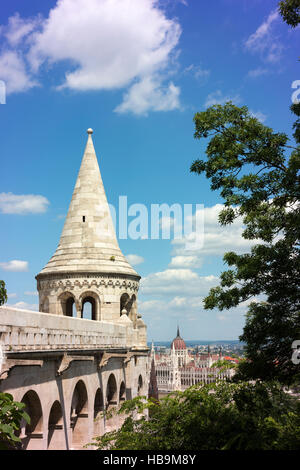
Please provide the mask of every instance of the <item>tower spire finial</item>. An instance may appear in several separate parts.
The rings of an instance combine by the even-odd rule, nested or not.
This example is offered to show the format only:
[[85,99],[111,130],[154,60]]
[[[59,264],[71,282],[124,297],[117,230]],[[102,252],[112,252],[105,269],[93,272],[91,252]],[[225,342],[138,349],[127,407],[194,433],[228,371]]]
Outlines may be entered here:
[[[39,274],[45,274],[62,272],[117,273],[131,274],[135,276],[139,276],[124,256],[119,247],[99,167],[92,137],[93,129],[87,128],[88,136],[72,197],[58,247],[51,259]],[[74,246],[76,253],[76,262],[74,262]]]

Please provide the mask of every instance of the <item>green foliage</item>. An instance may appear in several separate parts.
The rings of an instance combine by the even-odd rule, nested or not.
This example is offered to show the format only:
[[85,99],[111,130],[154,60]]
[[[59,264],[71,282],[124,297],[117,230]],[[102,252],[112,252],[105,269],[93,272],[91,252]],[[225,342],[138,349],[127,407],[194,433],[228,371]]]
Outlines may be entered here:
[[284,21],[288,24],[293,27],[296,27],[300,22],[300,0],[285,0],[279,2],[279,10],[282,17]]
[[23,403],[13,401],[12,395],[5,393],[0,393],[0,450],[11,449],[15,448],[20,442],[20,438],[16,436],[16,432],[20,430],[20,427],[22,419],[29,424],[30,418],[24,410],[26,405]]
[[[248,310],[244,331],[240,339],[246,343],[246,356],[249,361],[242,361],[240,369],[241,377],[271,380],[277,379],[287,384],[300,379],[300,367],[292,362],[292,342],[300,337],[300,292],[299,288],[300,266],[299,238],[300,232],[300,179],[299,175],[300,163],[300,124],[299,119],[295,122],[293,136],[296,142],[296,146],[287,145],[289,140],[286,134],[276,132],[261,123],[250,114],[247,107],[236,107],[230,101],[223,106],[215,105],[195,115],[195,139],[210,138],[206,150],[207,160],[197,160],[192,164],[191,171],[200,174],[204,173],[211,181],[211,190],[219,190],[224,200],[224,208],[219,215],[219,223],[224,226],[230,224],[238,217],[242,217],[245,227],[243,238],[260,242],[253,246],[250,253],[239,255],[233,252],[226,253],[223,258],[229,269],[221,274],[220,285],[212,289],[204,302],[205,309],[217,308],[221,310],[236,307],[242,302],[253,299]],[[290,109],[295,115],[300,116],[300,104],[293,104]],[[254,300],[258,296],[262,297],[263,301]]]
[[1,280],[0,281],[0,305],[4,304],[7,300],[7,292],[5,286],[5,282]]
[[[300,448],[300,404],[283,391],[279,385],[275,383],[266,384],[259,382],[254,384],[221,382],[217,384],[206,385],[202,387],[194,386],[183,392],[176,392],[164,398],[157,404],[144,398],[139,397],[133,401],[125,402],[119,413],[127,412],[128,415],[120,429],[97,438],[93,444],[97,449],[120,450],[176,450],[181,451],[196,450],[295,450]],[[134,412],[139,413],[148,409],[152,410],[151,419],[146,419],[144,415],[135,420],[133,416]]]
[[237,364],[224,359],[222,360],[220,359],[212,364],[211,367],[212,368],[216,368],[220,369],[220,372],[222,372],[228,369],[235,369],[237,368]]

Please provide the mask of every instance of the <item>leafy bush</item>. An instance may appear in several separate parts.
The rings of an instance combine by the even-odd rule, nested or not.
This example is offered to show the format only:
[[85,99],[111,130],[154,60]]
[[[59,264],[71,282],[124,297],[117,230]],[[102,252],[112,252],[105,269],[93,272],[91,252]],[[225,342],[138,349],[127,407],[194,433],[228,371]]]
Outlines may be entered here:
[[[193,450],[294,450],[300,448],[300,403],[282,390],[280,384],[257,382],[252,384],[245,382],[235,383],[222,382],[203,386],[194,386],[183,392],[175,392],[162,399],[159,404],[144,397],[138,397],[123,404],[118,413],[126,413],[127,417],[120,429],[106,434],[97,438],[93,444],[97,449],[120,450],[176,450],[180,451]],[[147,419],[146,410],[151,410],[151,418]],[[137,412],[141,417],[134,419]]]
[[16,449],[21,441],[17,434],[21,427],[21,422],[23,419],[28,423],[30,422],[30,418],[24,410],[26,405],[23,403],[13,401],[13,397],[8,393],[0,393],[0,450]]

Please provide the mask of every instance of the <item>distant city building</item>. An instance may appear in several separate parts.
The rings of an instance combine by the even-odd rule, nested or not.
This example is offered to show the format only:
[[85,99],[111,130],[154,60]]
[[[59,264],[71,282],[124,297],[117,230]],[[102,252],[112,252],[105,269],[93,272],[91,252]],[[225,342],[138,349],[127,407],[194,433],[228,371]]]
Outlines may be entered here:
[[232,358],[227,356],[223,356],[220,348],[219,354],[211,354],[209,345],[206,354],[197,353],[192,355],[188,349],[183,338],[180,336],[179,327],[177,329],[177,335],[172,342],[170,353],[155,353],[153,342],[151,350],[150,361],[155,368],[158,393],[166,393],[177,390],[182,391],[193,385],[200,383],[205,384],[232,377],[234,374],[234,369],[225,369],[211,366],[219,360],[237,361]]

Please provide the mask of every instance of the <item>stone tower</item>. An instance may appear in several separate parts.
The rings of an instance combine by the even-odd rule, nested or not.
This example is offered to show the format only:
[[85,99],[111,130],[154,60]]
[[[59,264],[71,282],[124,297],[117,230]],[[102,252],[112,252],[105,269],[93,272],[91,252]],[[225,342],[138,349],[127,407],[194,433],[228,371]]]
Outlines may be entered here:
[[137,313],[136,299],[138,290],[140,277],[128,262],[120,250],[114,229],[92,139],[92,129],[88,129],[88,138],[78,176],[58,247],[50,260],[36,277],[39,296],[39,310],[46,313],[82,317],[83,307],[86,302],[91,303],[91,320],[118,321],[122,318],[124,322],[131,320],[134,328],[144,328],[144,324]]

